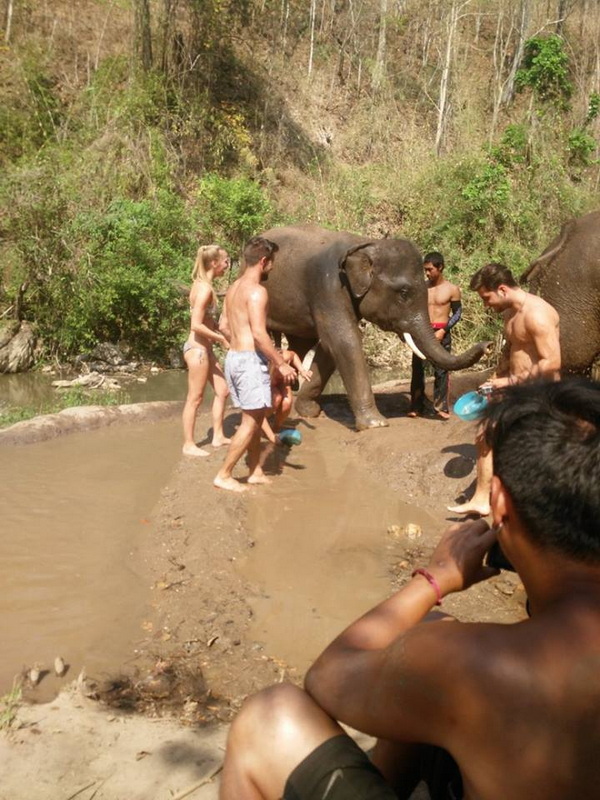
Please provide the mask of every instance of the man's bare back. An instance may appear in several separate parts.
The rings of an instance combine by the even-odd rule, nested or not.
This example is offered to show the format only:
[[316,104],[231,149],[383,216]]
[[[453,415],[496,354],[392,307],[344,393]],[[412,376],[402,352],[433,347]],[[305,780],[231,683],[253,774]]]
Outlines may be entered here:
[[255,337],[250,319],[260,314],[260,308],[266,308],[267,295],[264,287],[246,279],[242,276],[233,283],[227,293],[224,305],[224,310],[230,335],[230,348],[237,351],[256,351]]
[[244,453],[248,453],[247,459],[250,472],[246,483],[253,484],[264,484],[272,482],[264,473],[260,461],[260,430],[266,414],[272,404],[271,382],[268,366],[269,360],[278,369],[285,383],[290,383],[296,378],[296,371],[286,363],[274,346],[266,328],[268,297],[265,289],[261,282],[272,268],[273,258],[277,245],[260,237],[253,237],[244,250],[245,272],[230,286],[225,299],[224,308],[219,327],[230,343],[225,364],[225,373],[232,399],[242,412],[240,425],[229,446],[224,463],[212,482],[219,488],[237,492],[245,491],[245,487],[232,476],[232,471]]
[[[580,796],[600,777],[600,770],[592,749],[598,746],[598,730],[591,721],[600,719],[600,621],[595,597],[575,596],[570,601],[564,592],[557,605],[535,612],[533,618],[515,625],[465,625],[455,621],[434,623],[427,636],[417,637],[404,650],[404,657],[421,677],[419,691],[438,692],[438,697],[453,696],[453,701],[443,700],[446,729],[443,744],[460,766],[466,800],[481,798],[488,800],[530,800],[534,797],[560,800]],[[429,688],[421,670],[427,655],[444,668]],[[454,730],[450,720],[461,719],[460,732]],[[380,686],[382,692],[393,691],[384,681]],[[398,699],[398,714],[402,714],[402,694]],[[590,720],[590,727],[581,724],[582,715]],[[436,627],[445,625],[447,630],[440,632]]]

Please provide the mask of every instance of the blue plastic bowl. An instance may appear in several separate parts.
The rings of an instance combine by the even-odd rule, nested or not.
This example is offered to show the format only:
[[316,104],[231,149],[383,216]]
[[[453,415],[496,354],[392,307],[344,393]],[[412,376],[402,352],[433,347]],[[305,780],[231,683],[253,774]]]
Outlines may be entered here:
[[476,391],[471,391],[461,396],[456,402],[453,409],[455,414],[463,421],[475,421],[481,419],[488,404],[488,397]]
[[278,435],[280,440],[283,444],[290,445],[299,445],[302,441],[302,436],[301,432],[295,429],[282,429]]

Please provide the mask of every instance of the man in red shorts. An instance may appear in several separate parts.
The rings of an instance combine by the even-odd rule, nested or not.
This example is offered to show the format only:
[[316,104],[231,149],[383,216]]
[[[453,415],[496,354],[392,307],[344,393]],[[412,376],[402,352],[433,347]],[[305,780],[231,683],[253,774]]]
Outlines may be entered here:
[[[445,263],[441,253],[435,251],[427,254],[424,258],[424,269],[427,280],[428,294],[428,311],[434,335],[446,350],[451,351],[451,329],[459,322],[462,312],[461,289],[447,280],[443,274]],[[423,413],[425,404],[425,362],[419,357],[413,354],[412,363],[411,388],[411,404],[408,417],[416,417]],[[449,379],[447,371],[434,365],[433,408],[441,419],[449,419],[448,395],[449,391]]]

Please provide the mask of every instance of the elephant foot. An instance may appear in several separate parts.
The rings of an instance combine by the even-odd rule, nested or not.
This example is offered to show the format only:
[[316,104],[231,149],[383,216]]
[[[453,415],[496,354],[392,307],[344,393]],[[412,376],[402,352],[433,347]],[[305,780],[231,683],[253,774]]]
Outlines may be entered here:
[[298,395],[295,402],[295,411],[299,416],[311,418],[318,417],[321,412],[321,407],[319,403],[313,400],[300,398]]
[[390,426],[388,420],[376,412],[371,414],[367,415],[356,416],[355,425],[357,431],[361,431],[373,428]]

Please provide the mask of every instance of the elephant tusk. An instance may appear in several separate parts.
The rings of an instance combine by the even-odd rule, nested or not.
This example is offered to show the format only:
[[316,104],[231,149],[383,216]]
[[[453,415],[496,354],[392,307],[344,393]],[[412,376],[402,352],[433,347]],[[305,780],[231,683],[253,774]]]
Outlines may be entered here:
[[417,347],[411,335],[407,332],[403,333],[403,337],[406,343],[411,350],[415,355],[423,360],[427,360],[425,356]]
[[[309,371],[311,367],[316,353],[317,344],[308,351],[304,357],[302,363],[302,367],[304,371]],[[298,379],[299,387],[304,383],[304,379],[299,375]]]

